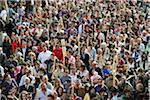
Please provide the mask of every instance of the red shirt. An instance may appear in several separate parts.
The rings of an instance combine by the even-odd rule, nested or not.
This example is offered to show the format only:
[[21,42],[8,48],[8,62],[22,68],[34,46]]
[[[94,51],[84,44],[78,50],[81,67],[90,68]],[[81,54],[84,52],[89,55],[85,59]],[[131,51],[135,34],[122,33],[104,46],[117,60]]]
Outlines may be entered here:
[[55,56],[60,60],[63,60],[63,55],[62,48],[58,49],[54,48],[53,53],[54,51]]
[[11,43],[12,47],[12,52],[13,54],[18,47],[17,43],[14,41]]
[[43,51],[42,47],[38,46],[37,45],[38,51],[38,52],[42,52]]

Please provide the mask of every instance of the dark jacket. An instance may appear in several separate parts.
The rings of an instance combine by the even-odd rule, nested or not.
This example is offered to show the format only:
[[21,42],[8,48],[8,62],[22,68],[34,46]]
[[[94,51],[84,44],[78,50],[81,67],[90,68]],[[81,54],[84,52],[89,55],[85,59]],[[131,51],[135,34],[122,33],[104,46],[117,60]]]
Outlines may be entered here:
[[[25,55],[25,61],[27,61],[27,57],[29,52],[29,50],[30,49],[26,48]],[[22,48],[20,49],[22,54],[23,54],[23,49]]]
[[12,53],[12,47],[10,43],[9,42],[5,42],[4,40],[3,45],[3,51],[6,55],[8,59]]
[[25,85],[23,85],[19,87],[19,91],[21,94],[22,91],[26,91],[32,93],[34,93],[34,86],[30,85],[29,85],[27,89]]

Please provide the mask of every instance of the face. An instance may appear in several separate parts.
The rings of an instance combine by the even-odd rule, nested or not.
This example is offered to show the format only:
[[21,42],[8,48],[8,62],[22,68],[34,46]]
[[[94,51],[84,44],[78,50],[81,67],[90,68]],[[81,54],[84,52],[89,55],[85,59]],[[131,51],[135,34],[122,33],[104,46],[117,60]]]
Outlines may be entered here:
[[46,53],[47,48],[45,45],[43,48],[44,53],[45,51]]
[[44,82],[41,87],[42,90],[46,90],[46,84]]
[[47,97],[47,100],[55,100],[51,97]]
[[29,78],[28,80],[27,78],[25,81],[25,85],[26,83],[28,85],[30,82]]
[[32,100],[32,95],[31,94],[27,94],[26,98],[27,96],[26,100]]
[[48,80],[45,76],[43,79],[44,84],[45,83],[49,82],[48,81]]
[[22,45],[23,48],[26,48],[27,44],[26,42],[23,42]]
[[62,94],[63,93],[63,89],[61,88],[58,89],[59,94]]

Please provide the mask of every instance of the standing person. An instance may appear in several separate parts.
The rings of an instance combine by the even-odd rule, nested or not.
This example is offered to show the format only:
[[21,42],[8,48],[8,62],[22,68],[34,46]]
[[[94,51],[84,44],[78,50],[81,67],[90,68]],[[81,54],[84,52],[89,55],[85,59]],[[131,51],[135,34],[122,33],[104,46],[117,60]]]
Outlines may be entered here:
[[5,52],[4,54],[1,46],[0,49],[0,65],[3,67],[5,65],[6,61],[6,57]]
[[41,85],[41,89],[37,91],[36,98],[35,100],[47,100],[47,96],[53,93],[52,92],[52,91],[48,89],[45,83],[42,83]]
[[59,60],[63,60],[63,55],[62,48],[58,45],[57,44],[53,51],[55,55]]
[[19,87],[19,91],[21,94],[22,91],[26,91],[33,94],[34,92],[35,94],[34,89],[33,85],[31,85],[30,80],[30,79],[31,78],[27,77],[25,79],[25,84]]
[[[51,56],[52,52],[48,50],[47,49],[46,45],[44,44],[42,49],[44,50],[40,53],[39,52],[38,59],[39,60],[40,60],[44,67],[45,65],[46,67],[45,62],[51,58]],[[46,68],[45,67],[45,69],[46,69]]]
[[3,6],[2,9],[2,10],[0,14],[0,16],[6,23],[7,13],[6,8],[5,10]]
[[9,59],[9,58],[12,53],[11,45],[11,41],[9,37],[7,35],[4,39],[3,44],[3,51],[6,55],[7,58]]
[[[48,76],[46,75],[44,76],[43,76],[42,80],[46,85],[48,89],[53,90],[54,89],[53,85],[49,82],[48,81]],[[41,89],[41,83],[39,86],[39,89]]]
[[8,91],[9,93],[12,88],[16,88],[17,90],[18,86],[15,80],[11,78],[12,77],[8,74],[5,74],[4,77],[2,84],[2,94],[6,95],[7,97],[8,93]]
[[25,62],[27,60],[28,52],[29,54],[29,49],[28,49],[26,40],[22,40],[22,43],[21,52],[23,55]]
[[31,84],[33,85],[35,82],[35,77],[31,75],[31,70],[27,69],[26,70],[26,74],[24,74],[21,78],[19,85],[20,86],[24,85],[26,77],[32,78],[31,79]]

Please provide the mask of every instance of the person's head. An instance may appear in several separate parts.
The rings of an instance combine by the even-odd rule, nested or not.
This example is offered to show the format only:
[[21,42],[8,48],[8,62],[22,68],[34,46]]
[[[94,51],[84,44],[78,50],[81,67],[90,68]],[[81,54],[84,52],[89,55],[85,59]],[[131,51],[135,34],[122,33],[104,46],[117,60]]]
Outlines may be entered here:
[[27,48],[27,42],[26,41],[22,41],[22,48]]
[[47,100],[54,100],[54,96],[51,94],[50,94],[47,96]]
[[10,81],[11,80],[11,76],[9,74],[5,74],[4,77],[4,81]]
[[30,69],[26,69],[26,75],[29,76],[31,75],[31,70]]
[[32,95],[33,94],[30,93],[26,94],[26,100],[32,100]]
[[80,59],[80,55],[76,55],[76,60],[79,61]]
[[94,62],[92,63],[94,68],[98,67],[97,66],[97,62],[96,61],[92,61]]
[[98,79],[98,84],[101,85],[102,85],[102,80],[100,79]]
[[48,81],[48,76],[46,74],[45,77],[44,75],[42,79],[44,83],[47,83]]
[[64,89],[62,87],[58,87],[60,88],[56,88],[58,89],[56,90],[58,94],[59,97],[63,95],[63,93]]
[[22,91],[19,95],[19,100],[26,100],[26,95],[29,93],[26,91]]
[[25,84],[28,85],[30,84],[30,79],[31,78],[27,77],[25,79]]
[[109,77],[112,81],[113,78],[113,75],[111,74],[110,73]]
[[70,70],[66,69],[64,75],[65,76],[67,76],[69,73],[69,71]]
[[71,56],[71,52],[72,53],[70,49],[68,52],[68,56]]
[[4,39],[5,42],[9,42],[10,44],[10,40],[9,36],[6,36]]
[[60,87],[61,86],[61,82],[60,79],[55,79],[55,80],[54,84],[55,82],[54,86],[56,87]]
[[46,52],[47,50],[47,48],[45,44],[43,47],[43,51]]
[[45,83],[43,82],[41,85],[41,87],[42,91],[46,91],[47,87]]
[[60,48],[59,44],[57,44],[56,47],[57,50],[61,49]]
[[85,70],[85,65],[81,65],[80,70],[83,71]]

